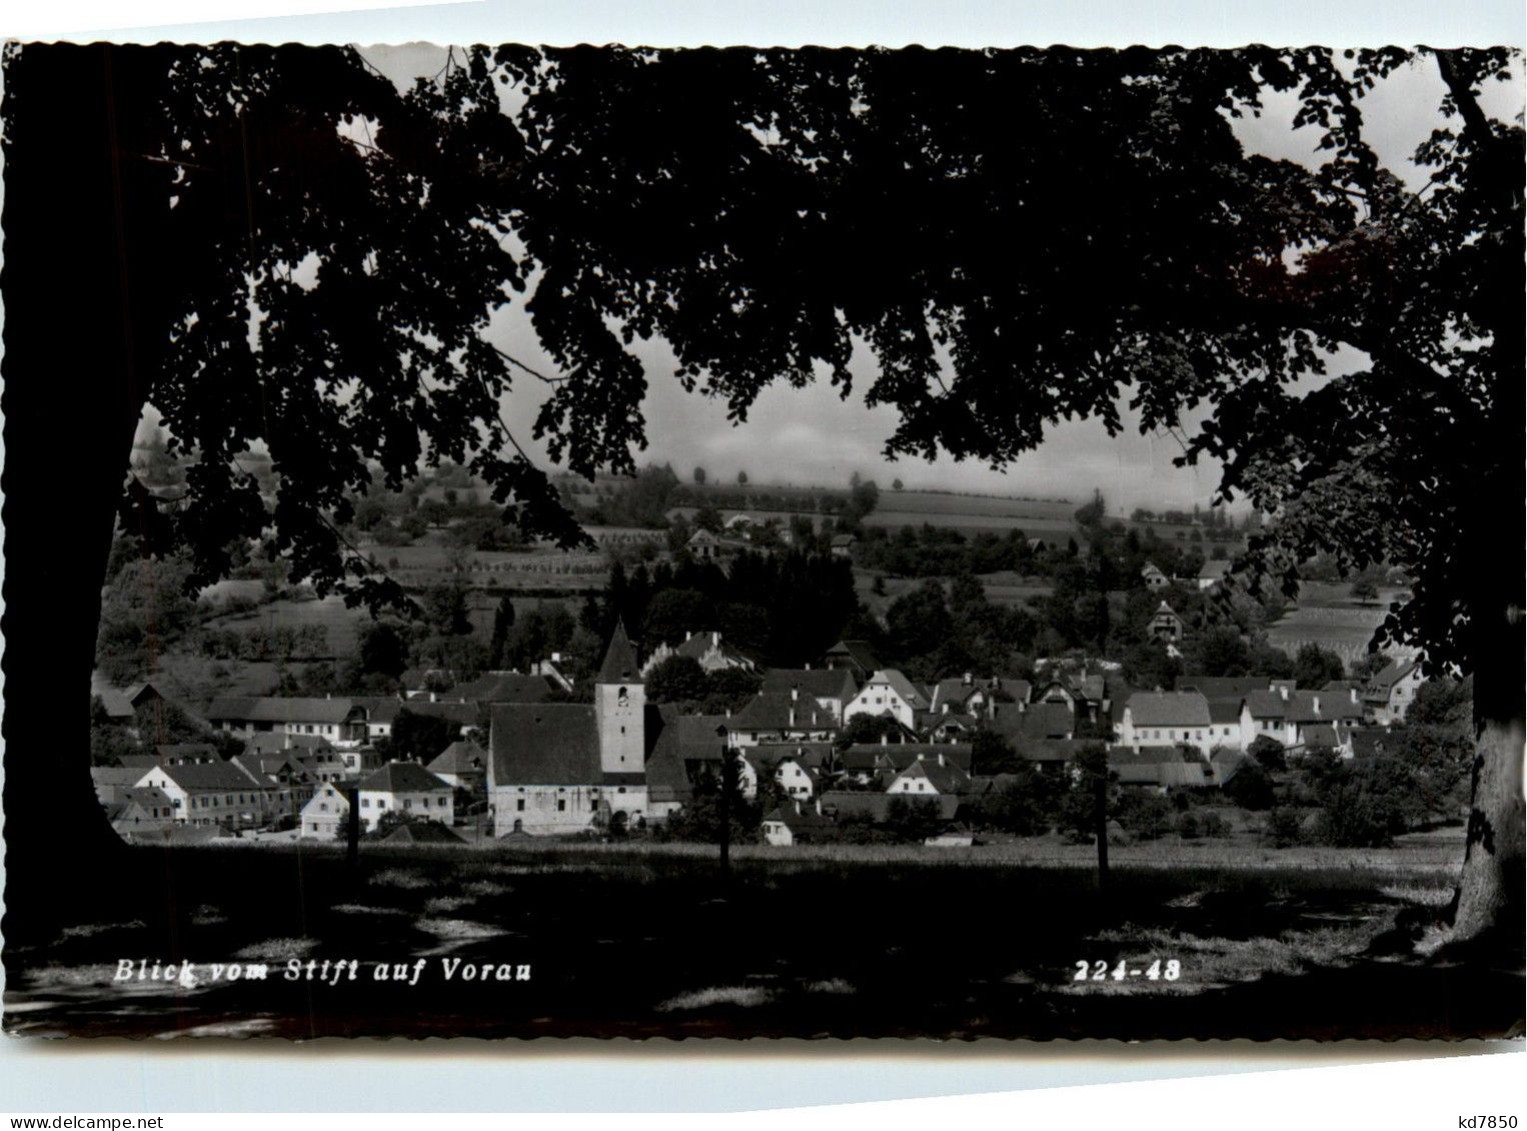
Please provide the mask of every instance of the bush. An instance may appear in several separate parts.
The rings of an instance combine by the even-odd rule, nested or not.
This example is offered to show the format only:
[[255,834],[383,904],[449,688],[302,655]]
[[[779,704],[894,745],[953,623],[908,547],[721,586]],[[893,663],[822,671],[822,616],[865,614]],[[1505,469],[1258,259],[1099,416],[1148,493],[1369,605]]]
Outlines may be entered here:
[[1202,828],[1201,823],[1195,814],[1191,811],[1186,811],[1179,814],[1176,826],[1178,835],[1184,839],[1189,840],[1199,839],[1202,835]]
[[1304,831],[1299,811],[1289,808],[1279,808],[1269,811],[1265,830],[1276,848],[1288,847],[1300,843],[1304,838]]
[[1147,793],[1126,794],[1120,807],[1119,820],[1122,827],[1139,840],[1152,840],[1160,838],[1171,826],[1172,806],[1163,796]]
[[1218,838],[1228,836],[1230,831],[1228,824],[1220,814],[1211,812],[1202,816],[1199,826],[1204,837]]
[[1234,775],[1223,787],[1223,792],[1236,806],[1250,810],[1266,810],[1273,804],[1274,792],[1272,780],[1266,771],[1254,761],[1243,762]]

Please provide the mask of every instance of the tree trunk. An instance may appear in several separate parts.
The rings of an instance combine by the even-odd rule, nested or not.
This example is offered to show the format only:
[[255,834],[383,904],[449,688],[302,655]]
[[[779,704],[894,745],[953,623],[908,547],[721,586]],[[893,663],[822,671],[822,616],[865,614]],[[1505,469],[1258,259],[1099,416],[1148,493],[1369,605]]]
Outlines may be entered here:
[[89,772],[89,694],[104,574],[136,424],[145,400],[144,370],[156,366],[163,344],[143,335],[158,313],[164,252],[145,237],[132,168],[124,168],[123,124],[150,112],[130,91],[155,65],[146,52],[123,60],[115,47],[23,47],[8,65],[5,111],[5,351],[3,363],[5,431],[5,808],[7,936],[12,940],[90,907],[94,892],[121,879],[128,851],[106,821]]
[[[1465,856],[1449,940],[1451,945],[1501,942],[1520,959],[1524,925],[1524,746],[1527,742],[1527,730],[1524,726],[1524,635],[1520,608],[1506,599],[1497,606],[1494,621],[1480,626],[1474,639],[1476,744]],[[1508,564],[1498,582],[1509,583],[1513,565],[1520,565],[1520,554],[1505,552],[1495,558]]]

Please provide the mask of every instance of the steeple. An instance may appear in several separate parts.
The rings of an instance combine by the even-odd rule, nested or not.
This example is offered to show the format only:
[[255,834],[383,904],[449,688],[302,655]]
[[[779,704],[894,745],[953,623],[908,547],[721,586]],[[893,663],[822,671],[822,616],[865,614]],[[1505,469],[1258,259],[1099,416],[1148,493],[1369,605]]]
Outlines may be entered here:
[[627,635],[622,621],[618,620],[596,680],[597,684],[638,684],[642,682],[636,651]]

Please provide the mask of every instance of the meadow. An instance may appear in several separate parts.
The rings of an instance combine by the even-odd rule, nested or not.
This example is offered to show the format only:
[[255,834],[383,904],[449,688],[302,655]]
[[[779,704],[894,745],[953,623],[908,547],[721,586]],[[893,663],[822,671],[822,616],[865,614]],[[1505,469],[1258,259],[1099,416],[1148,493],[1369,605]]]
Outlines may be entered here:
[[[1521,971],[1492,964],[1434,964],[1412,951],[1447,898],[1459,855],[1357,853],[1328,857],[1284,855],[1238,867],[1213,858],[1150,861],[1121,848],[1106,890],[1081,857],[1045,863],[1005,851],[738,847],[725,887],[711,846],[560,844],[520,841],[475,849],[409,850],[366,844],[353,871],[338,845],[246,846],[132,850],[81,922],[28,921],[6,941],[5,1028],[12,1033],[106,1035],[437,1036],[1149,1037],[1450,1036],[1502,1032],[1520,1017]],[[206,963],[263,962],[280,975],[292,963],[355,960],[364,976],[327,985],[277,976],[261,984],[202,981],[193,987],[116,979],[121,958]],[[512,982],[446,979],[446,962],[527,971]],[[421,970],[417,984],[375,980],[374,966]]]

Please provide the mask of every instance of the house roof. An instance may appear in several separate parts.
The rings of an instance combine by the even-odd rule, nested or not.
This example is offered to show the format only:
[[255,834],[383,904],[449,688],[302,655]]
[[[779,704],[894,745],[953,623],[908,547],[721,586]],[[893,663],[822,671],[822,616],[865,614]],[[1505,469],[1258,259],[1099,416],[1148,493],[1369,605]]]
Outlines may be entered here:
[[207,719],[248,722],[340,724],[346,719],[353,705],[349,698],[283,697],[220,697],[213,700],[207,711]]
[[171,800],[163,791],[156,787],[128,787],[121,790],[119,796],[119,801],[125,805],[135,803],[145,807],[171,807]]
[[451,845],[464,843],[463,839],[452,830],[435,821],[409,821],[400,823],[381,839],[381,843],[390,844],[442,844]]
[[528,675],[511,672],[494,672],[457,686],[449,693],[451,697],[474,702],[543,702],[552,693],[553,685],[547,677],[539,675]]
[[1210,698],[1235,698],[1237,701],[1253,691],[1266,691],[1270,685],[1268,677],[1256,676],[1215,677],[1189,674],[1181,676],[1176,680],[1177,690],[1197,690]]
[[1242,696],[1224,696],[1206,695],[1211,722],[1215,724],[1231,724],[1238,723],[1240,719],[1244,700]]
[[868,814],[876,823],[885,821],[891,803],[898,798],[919,804],[935,806],[941,818],[945,820],[953,819],[959,809],[961,797],[951,794],[936,794],[924,797],[908,798],[904,795],[892,795],[876,791],[828,791],[821,795],[822,810],[840,818],[851,815]]
[[873,646],[867,641],[855,639],[845,639],[832,646],[825,654],[825,659],[846,659],[866,673],[873,672],[882,666]]
[[830,545],[834,548],[848,547],[852,545],[856,542],[856,538],[850,534],[836,534],[831,538]]
[[1355,758],[1370,759],[1384,752],[1387,741],[1393,732],[1389,729],[1378,727],[1366,727],[1364,728],[1354,728],[1350,733],[1351,748]]
[[596,679],[598,684],[638,684],[642,682],[636,650],[627,636],[623,622],[618,620]]
[[910,705],[918,709],[926,709],[929,705],[928,697],[925,691],[916,685],[897,669],[881,669],[875,671],[866,682],[866,687],[879,683],[885,684]]
[[1134,726],[1167,727],[1190,727],[1207,726],[1211,724],[1209,705],[1205,696],[1197,691],[1174,692],[1151,691],[1136,692],[1129,697],[1126,707]]
[[1013,736],[1022,739],[1069,739],[1074,732],[1074,717],[1071,711],[1064,703],[1040,702],[1031,705],[1021,713],[1015,712],[998,713],[993,720],[1001,719],[1005,725],[1016,715],[1017,726]]
[[1153,562],[1147,561],[1142,567],[1140,572],[1142,576],[1158,576],[1165,577],[1166,575]]
[[835,748],[832,742],[786,742],[782,743],[760,743],[740,749],[742,753],[751,760],[761,765],[775,765],[786,760],[793,760],[806,769],[818,769],[835,761]]
[[595,707],[582,704],[509,704],[493,706],[491,718],[491,763],[494,785],[587,785],[600,782],[602,774]]
[[1165,615],[1169,616],[1178,621],[1182,619],[1168,603],[1163,600],[1158,606],[1154,613],[1154,617],[1159,617]]
[[101,700],[107,717],[113,719],[131,719],[135,717],[135,710],[131,701],[125,693],[115,688],[103,687],[94,692]]
[[187,793],[206,792],[221,792],[265,787],[265,783],[256,780],[252,775],[231,763],[219,761],[212,763],[188,763],[163,765],[143,771],[139,781],[151,774],[162,774]]
[[840,725],[832,711],[807,696],[793,701],[789,693],[771,693],[759,692],[729,722],[730,729],[744,731],[777,731],[800,730],[812,731],[837,730]]
[[1305,747],[1324,747],[1334,749],[1342,746],[1346,735],[1346,729],[1335,723],[1317,723],[1304,727],[1301,736]]
[[427,769],[434,774],[450,773],[454,774],[480,772],[485,772],[488,762],[488,753],[474,742],[459,739],[448,746],[428,764]]
[[719,765],[722,759],[722,739],[716,735],[717,727],[731,723],[724,715],[684,715],[672,704],[659,708],[649,708],[646,721],[646,732],[650,750],[645,769],[649,800],[655,802],[688,801],[692,794],[695,774],[700,766],[706,764]]
[[95,766],[90,769],[92,780],[98,789],[104,788],[121,790],[133,786],[145,776],[145,770],[151,767],[127,765],[124,758],[124,763],[121,767]]
[[1370,678],[1364,693],[1366,697],[1387,700],[1389,694],[1394,686],[1419,666],[1419,659],[1405,659],[1393,660]]
[[801,694],[815,698],[834,698],[850,700],[857,691],[857,683],[850,669],[812,668],[808,669],[770,669],[764,673],[761,689],[764,693],[789,693],[792,688],[798,688]]
[[897,770],[902,770],[920,758],[936,763],[939,755],[968,774],[972,765],[973,745],[968,743],[887,743],[853,744],[840,754],[844,767],[857,772],[874,768],[878,759],[884,759]]
[[383,792],[388,793],[450,791],[452,787],[419,764],[412,762],[391,762],[375,770],[359,782],[358,788],[365,792]]
[[1211,559],[1204,562],[1197,575],[1199,580],[1222,580],[1230,571],[1232,563],[1228,560],[1215,560]]
[[1247,706],[1254,719],[1271,719],[1303,724],[1341,720],[1355,721],[1361,717],[1362,711],[1360,706],[1351,702],[1349,695],[1302,690],[1290,690],[1285,697],[1281,691],[1267,691],[1253,692],[1246,697]]
[[161,763],[182,762],[190,761],[197,762],[205,762],[221,759],[216,747],[209,743],[192,743],[160,744],[155,746],[155,756]]
[[785,824],[793,832],[822,830],[834,827],[836,823],[830,815],[819,813],[812,807],[781,806],[773,809],[763,817],[763,821]]
[[941,765],[937,760],[925,757],[911,762],[898,773],[897,778],[926,778],[934,790],[941,794],[959,793],[968,790],[972,779],[969,774],[948,760]]
[[412,715],[444,719],[459,726],[468,727],[477,726],[479,719],[479,704],[475,702],[460,702],[432,701],[420,698],[407,700],[379,699],[367,708],[368,721],[372,723],[395,723],[398,717],[405,711]]
[[271,732],[257,732],[246,739],[245,748],[247,752],[263,755],[285,751],[322,750],[331,748],[331,744],[327,738],[319,735],[302,735]]

